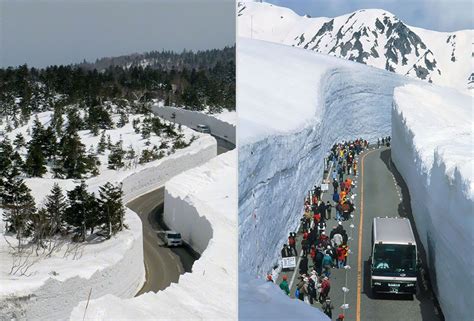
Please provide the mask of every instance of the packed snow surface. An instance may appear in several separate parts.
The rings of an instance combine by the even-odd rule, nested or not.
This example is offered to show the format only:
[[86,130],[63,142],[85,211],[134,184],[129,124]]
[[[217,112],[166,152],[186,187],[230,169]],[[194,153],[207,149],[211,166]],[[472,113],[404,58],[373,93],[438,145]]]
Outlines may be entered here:
[[[372,142],[382,136],[389,136],[391,129],[391,108],[394,88],[412,80],[383,70],[301,49],[268,42],[246,39],[238,39],[237,73],[239,124],[239,279],[240,297],[249,298],[238,306],[242,315],[249,315],[256,306],[252,301],[260,302],[261,298],[253,285],[245,282],[254,282],[256,277],[263,277],[278,263],[280,250],[287,237],[287,232],[296,230],[302,211],[301,205],[307,192],[313,185],[321,182],[324,158],[334,143],[361,137]],[[264,289],[265,297],[269,300],[268,305],[279,311],[282,318],[295,318],[298,310],[278,309],[279,299],[273,289]]]
[[474,240],[474,182],[473,178],[474,164],[473,137],[473,97],[450,89],[433,86],[406,85],[395,90],[392,123],[392,159],[408,186],[410,193],[412,210],[419,236],[427,253],[432,283],[444,314],[447,320],[470,320],[474,312],[471,293],[474,286],[473,257],[470,253]]
[[[236,202],[237,198],[236,181],[237,151],[232,151],[223,154],[198,167],[185,172],[171,179],[165,186],[167,193],[191,205],[195,208],[198,215],[208,220],[212,228],[212,237],[200,259],[195,262],[192,269],[192,273],[187,273],[181,276],[177,284],[172,284],[164,290],[156,293],[149,292],[133,299],[123,300],[112,295],[108,295],[90,302],[87,309],[87,319],[92,320],[237,320],[237,248],[236,244],[237,226]],[[71,320],[82,320],[86,302],[82,302],[72,311]]]

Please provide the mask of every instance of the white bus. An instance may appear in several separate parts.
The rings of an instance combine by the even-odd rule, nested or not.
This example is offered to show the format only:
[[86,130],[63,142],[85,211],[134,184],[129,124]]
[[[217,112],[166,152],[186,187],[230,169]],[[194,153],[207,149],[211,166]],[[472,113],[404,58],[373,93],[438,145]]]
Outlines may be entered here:
[[390,217],[382,218],[378,217],[373,219],[372,234],[371,277],[372,294],[380,293],[416,294],[416,289],[418,258],[417,247],[413,231],[409,220],[405,218],[400,218]]

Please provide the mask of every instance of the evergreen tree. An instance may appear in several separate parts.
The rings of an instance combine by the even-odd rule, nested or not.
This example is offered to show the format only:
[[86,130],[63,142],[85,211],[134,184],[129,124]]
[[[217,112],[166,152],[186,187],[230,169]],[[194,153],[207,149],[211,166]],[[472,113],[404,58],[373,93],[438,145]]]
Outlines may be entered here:
[[125,126],[128,122],[129,120],[127,114],[124,112],[120,112],[120,116],[119,120],[117,124],[117,127],[121,128]]
[[46,197],[46,202],[45,206],[46,212],[46,217],[50,223],[50,227],[49,234],[51,236],[59,232],[63,229],[65,222],[65,213],[67,206],[66,199],[60,186],[56,182],[51,190],[51,194]]
[[62,138],[60,144],[60,168],[61,174],[64,174],[66,178],[81,178],[83,174],[87,173],[87,160],[85,156],[85,147],[82,143],[76,131],[69,127],[68,126],[68,130]]
[[6,138],[1,141],[0,142],[0,177],[6,176],[5,175],[5,173],[11,168],[12,162],[11,156],[13,153],[13,148],[8,138]]
[[99,175],[99,170],[98,166],[100,166],[100,162],[94,151],[93,145],[91,145],[87,153],[87,157],[86,155],[87,161],[87,171],[91,173],[94,177],[95,176]]
[[25,160],[24,169],[27,174],[34,177],[41,177],[46,172],[45,147],[46,143],[44,140],[45,135],[45,130],[43,126],[39,120],[38,116],[36,115],[33,126],[32,133],[32,138],[28,144],[26,162]]
[[123,229],[123,221],[125,210],[122,201],[122,197],[123,193],[121,187],[122,186],[114,186],[109,182],[100,187],[98,204],[99,203],[101,218],[101,223],[105,224],[107,236],[110,238],[110,236],[115,234],[119,231]]
[[65,221],[70,225],[79,229],[81,240],[84,241],[85,239],[87,229],[91,229],[92,234],[94,229],[99,223],[99,214],[97,201],[94,195],[87,192],[87,186],[83,180],[81,184],[77,186],[72,190],[67,192],[69,206],[65,209]]
[[122,147],[122,142],[120,139],[120,141],[116,143],[114,147],[112,148],[108,158],[108,168],[111,169],[118,169],[123,167],[124,165],[123,160],[125,153],[125,152]]
[[97,147],[97,152],[98,154],[102,154],[104,153],[107,146],[105,135],[105,130],[103,130],[100,137],[100,140]]
[[56,135],[52,127],[50,126],[43,131],[43,134],[41,138],[41,145],[44,152],[44,156],[51,160],[51,159],[56,157],[58,147]]
[[16,149],[19,150],[21,148],[26,146],[25,140],[22,134],[20,133],[19,133],[15,136],[15,140],[13,141],[13,145],[14,143]]
[[28,147],[27,157],[23,168],[27,174],[33,177],[42,177],[42,175],[46,173],[46,163],[41,145],[39,143],[32,140]]
[[135,152],[133,148],[133,146],[134,145],[130,144],[127,150],[125,158],[129,160],[131,160],[135,158]]
[[16,167],[12,167],[6,174],[6,175],[0,195],[2,202],[2,207],[4,210],[4,220],[6,224],[5,230],[11,232],[16,233],[19,243],[26,230],[26,225],[31,215],[36,212],[35,203],[29,189],[24,182],[19,176],[19,171]]

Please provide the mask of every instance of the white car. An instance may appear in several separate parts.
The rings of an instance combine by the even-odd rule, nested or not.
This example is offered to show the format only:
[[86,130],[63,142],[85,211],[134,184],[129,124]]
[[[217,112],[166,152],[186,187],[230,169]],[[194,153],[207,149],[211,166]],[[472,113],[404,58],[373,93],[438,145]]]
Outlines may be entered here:
[[199,124],[198,126],[197,124],[197,130],[198,132],[210,134],[211,132],[210,128],[209,127],[209,126],[203,124]]
[[165,241],[167,246],[181,246],[182,244],[182,238],[180,233],[173,231],[166,231],[165,234]]

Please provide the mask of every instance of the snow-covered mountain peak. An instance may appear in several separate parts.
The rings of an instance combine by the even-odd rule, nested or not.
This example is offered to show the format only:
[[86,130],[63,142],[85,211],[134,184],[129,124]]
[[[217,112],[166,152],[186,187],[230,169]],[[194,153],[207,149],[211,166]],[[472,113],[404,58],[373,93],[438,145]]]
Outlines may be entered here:
[[393,14],[382,9],[363,9],[344,15],[332,18],[300,16],[290,9],[263,2],[245,2],[238,5],[238,36],[276,42],[315,51],[366,64],[430,82],[465,89],[471,71],[471,39],[474,33],[470,30],[447,33],[437,32],[409,26]]

